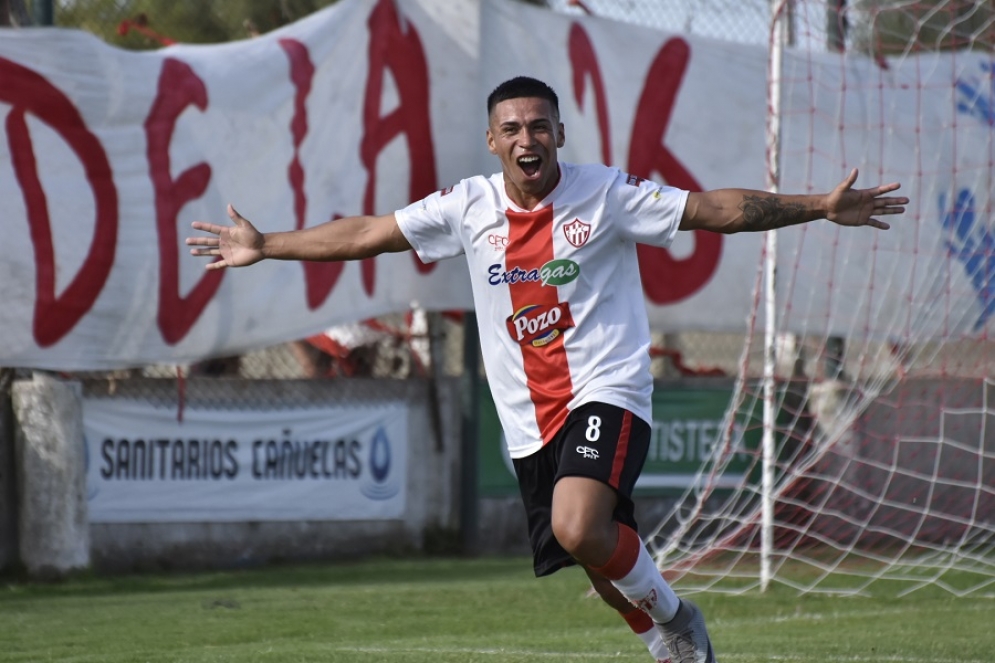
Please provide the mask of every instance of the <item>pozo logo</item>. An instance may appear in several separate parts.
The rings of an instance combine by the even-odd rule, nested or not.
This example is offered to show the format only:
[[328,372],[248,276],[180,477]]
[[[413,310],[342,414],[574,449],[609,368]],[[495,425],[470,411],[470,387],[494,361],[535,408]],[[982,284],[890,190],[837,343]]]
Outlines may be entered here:
[[504,284],[529,283],[539,282],[543,285],[558,286],[567,284],[577,279],[580,274],[580,266],[574,261],[567,259],[557,259],[545,263],[541,268],[525,269],[515,265],[505,272],[500,263],[492,264],[489,268],[489,284],[493,286]]
[[568,303],[563,301],[553,306],[541,305],[532,305],[521,308],[506,320],[509,333],[515,341],[522,345],[530,344],[534,347],[541,347],[550,343],[561,335],[562,331],[574,326]]

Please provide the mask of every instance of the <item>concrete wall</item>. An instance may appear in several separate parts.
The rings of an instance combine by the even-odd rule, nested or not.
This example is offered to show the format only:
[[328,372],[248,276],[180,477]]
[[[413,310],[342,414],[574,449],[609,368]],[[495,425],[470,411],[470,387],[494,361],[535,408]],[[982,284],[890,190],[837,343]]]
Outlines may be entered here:
[[0,370],[0,573],[15,566],[19,558],[16,513],[17,513],[15,459],[14,416],[10,396],[10,390],[13,372]]
[[36,373],[33,380],[14,382],[12,403],[18,426],[16,435],[17,499],[19,511],[17,518],[20,559],[30,574],[37,577],[57,577],[74,570],[88,567],[90,560],[90,535],[87,514],[82,403],[82,392],[79,384],[61,381],[42,373]]

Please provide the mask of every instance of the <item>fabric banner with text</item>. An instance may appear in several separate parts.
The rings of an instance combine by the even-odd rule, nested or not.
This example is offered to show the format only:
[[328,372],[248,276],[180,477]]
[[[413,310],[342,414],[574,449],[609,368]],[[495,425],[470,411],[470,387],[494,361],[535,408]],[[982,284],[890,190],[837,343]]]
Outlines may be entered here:
[[[226,223],[225,206],[231,202],[263,231],[293,230],[352,215],[388,213],[467,176],[500,168],[484,145],[485,95],[498,81],[523,73],[543,78],[559,91],[567,138],[563,160],[600,161],[680,188],[764,187],[767,50],[763,48],[680,36],[589,17],[567,16],[509,0],[344,0],[307,18],[258,38],[218,45],[178,45],[143,54],[113,48],[84,32],[60,29],[0,29],[0,289],[0,365],[65,370],[95,370],[232,355],[313,334],[330,326],[420,306],[434,311],[472,307],[464,259],[424,266],[409,252],[349,263],[267,262],[247,270],[207,272],[182,243],[194,219]],[[829,190],[854,165],[867,174],[863,184],[900,178],[916,195],[908,215],[924,222],[899,224],[886,236],[868,242],[870,230],[846,231],[845,250],[820,254],[820,233],[839,232],[827,223],[785,230],[780,252],[799,267],[785,296],[800,298],[783,330],[833,327],[868,329],[891,322],[911,303],[910,319],[928,321],[930,273],[910,270],[903,252],[933,255],[942,267],[952,254],[944,206],[969,194],[973,209],[991,209],[992,191],[982,181],[915,181],[918,173],[901,171],[921,153],[964,164],[991,163],[991,126],[969,106],[940,95],[915,97],[916,81],[883,77],[873,100],[841,95],[846,82],[875,76],[873,61],[827,53],[802,61],[788,53],[785,68],[807,66],[824,83],[821,104],[859,115],[866,102],[894,114],[894,130],[885,138],[858,129],[841,138],[817,117],[789,112],[811,103],[805,85],[787,86],[784,133],[784,191]],[[643,283],[651,323],[660,331],[741,331],[751,310],[763,242],[761,234],[728,236],[683,232],[670,250],[640,248]],[[963,322],[935,333],[983,328],[995,307],[968,267],[950,270],[950,291],[965,308]],[[864,302],[837,301],[830,287],[871,278],[885,284]],[[938,126],[958,126],[956,154],[941,131],[907,140],[895,133],[917,125],[924,113]],[[979,53],[956,56],[983,74],[991,59]],[[928,70],[943,73],[947,55],[932,55]],[[873,244],[895,245],[869,266]],[[814,139],[829,159],[807,162]]]

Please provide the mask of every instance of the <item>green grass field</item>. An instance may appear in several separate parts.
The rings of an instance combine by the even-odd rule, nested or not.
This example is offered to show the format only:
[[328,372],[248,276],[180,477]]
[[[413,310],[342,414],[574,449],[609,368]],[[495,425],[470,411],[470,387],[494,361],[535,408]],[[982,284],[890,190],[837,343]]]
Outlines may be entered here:
[[[61,661],[112,663],[210,662],[461,663],[532,663],[544,661],[649,661],[649,655],[620,619],[597,599],[585,597],[587,586],[582,572],[571,568],[539,581],[532,577],[528,559],[460,560],[416,559],[167,576],[85,577],[54,584],[3,583],[0,587],[0,661],[34,662]],[[961,598],[930,590],[902,599],[843,598],[800,596],[782,588],[763,595],[730,596],[704,593],[694,596],[708,618],[720,663],[764,663],[768,662],[995,663],[995,597]]]

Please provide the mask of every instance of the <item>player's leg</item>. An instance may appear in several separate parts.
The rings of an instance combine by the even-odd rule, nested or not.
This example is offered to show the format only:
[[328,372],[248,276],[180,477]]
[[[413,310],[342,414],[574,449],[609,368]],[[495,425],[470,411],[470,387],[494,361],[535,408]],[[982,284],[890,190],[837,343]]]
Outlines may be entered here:
[[584,567],[594,589],[605,603],[616,610],[625,621],[633,632],[645,645],[656,663],[670,663],[669,653],[658,628],[648,614],[633,605],[604,577]]
[[553,533],[560,545],[578,561],[609,580],[625,598],[648,614],[658,624],[675,663],[713,663],[715,659],[700,613],[693,604],[681,602],[662,576],[637,534],[631,493],[646,456],[649,443],[649,426],[626,410],[599,403],[589,403],[573,411],[565,424],[558,451],[559,460],[551,514]]
[[650,432],[649,425],[623,408],[595,402],[578,407],[568,415],[557,451],[559,460],[552,501],[552,530],[559,544],[580,563],[608,579],[628,601],[647,612],[658,623],[669,621],[677,612],[679,601],[662,577],[637,534],[631,493],[648,451]]
[[533,554],[533,566],[536,577],[543,577],[575,562],[556,540],[553,535],[550,521],[553,489],[553,484],[549,477],[555,476],[556,462],[552,444],[548,444],[529,456],[512,460],[525,509],[530,544]]
[[646,612],[659,624],[671,620],[677,613],[679,600],[659,572],[633,527],[613,519],[619,497],[611,486],[594,479],[576,476],[566,476],[557,481],[553,497],[552,516],[553,532],[560,545],[578,561],[609,580],[627,600]]
[[[527,517],[529,536],[534,558],[534,570],[537,577],[548,575],[559,569],[576,563],[572,556],[563,549],[553,535],[551,523],[552,501],[557,465],[557,439],[530,456],[513,461]],[[636,608],[605,578],[584,567],[599,594],[608,604],[616,609],[642,641],[658,663],[668,663],[666,647],[652,619],[644,612]]]
[[617,548],[603,566],[594,566],[591,570],[606,577],[624,596],[649,615],[656,624],[673,663],[716,663],[714,651],[705,625],[704,618],[697,606],[686,600],[680,600],[663,578],[634,529],[619,522]]

